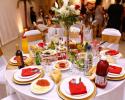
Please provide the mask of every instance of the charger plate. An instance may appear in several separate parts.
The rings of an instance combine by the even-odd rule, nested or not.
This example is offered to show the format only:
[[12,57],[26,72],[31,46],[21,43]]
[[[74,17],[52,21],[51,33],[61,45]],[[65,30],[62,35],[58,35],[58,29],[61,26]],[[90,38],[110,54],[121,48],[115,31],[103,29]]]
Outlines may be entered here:
[[13,82],[17,84],[23,85],[30,84],[35,80],[43,77],[43,75],[41,73],[38,77],[30,81],[24,81],[26,82],[17,81],[16,78],[15,80],[13,76]]
[[125,73],[123,76],[119,77],[107,77],[108,80],[117,81],[124,80],[125,78]]
[[39,78],[42,78],[44,75],[44,70],[43,69],[38,67],[41,71],[41,75],[40,73],[38,76],[31,80],[27,81],[20,81],[15,79],[14,76],[13,74],[13,82],[17,84],[31,84],[32,82],[33,81]]
[[[66,96],[60,91],[60,83],[57,87],[57,92],[60,98],[62,98],[64,100],[73,100],[73,99]],[[89,96],[85,98],[83,99],[85,100],[92,100],[96,95],[96,87],[94,83],[93,82],[94,88],[94,89],[93,93]],[[84,100],[82,99],[74,99],[77,100]]]

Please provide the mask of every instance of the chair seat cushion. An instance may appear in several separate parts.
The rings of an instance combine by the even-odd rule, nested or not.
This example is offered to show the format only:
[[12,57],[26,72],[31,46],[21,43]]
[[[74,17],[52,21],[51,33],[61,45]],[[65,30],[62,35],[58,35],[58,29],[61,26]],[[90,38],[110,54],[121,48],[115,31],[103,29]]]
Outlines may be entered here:
[[31,30],[26,32],[25,31],[24,36],[31,36],[40,34],[42,33],[38,30]]

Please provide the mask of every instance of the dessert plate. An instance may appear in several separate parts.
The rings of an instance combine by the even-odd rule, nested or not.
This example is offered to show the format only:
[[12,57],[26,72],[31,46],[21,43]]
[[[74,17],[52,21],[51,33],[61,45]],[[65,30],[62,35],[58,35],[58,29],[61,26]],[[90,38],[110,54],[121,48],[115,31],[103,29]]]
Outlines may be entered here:
[[[51,79],[47,78],[40,78],[32,82],[31,87],[30,88],[33,93],[37,94],[41,94],[49,92],[51,89],[52,91],[53,86],[54,88],[54,83]],[[38,81],[40,85],[41,83],[42,85],[43,86],[39,85],[38,85]],[[40,82],[40,81],[41,81],[42,82]]]
[[[60,85],[60,90],[63,94],[64,95],[72,99],[83,99],[89,97],[94,91],[94,85],[93,84],[88,78],[79,76],[71,76],[73,77],[69,77],[63,80]],[[69,85],[69,81],[73,79],[79,80],[77,79],[81,78],[81,80],[84,84],[86,86],[87,92],[88,93],[77,95],[72,95],[70,94]]]
[[[118,58],[122,57],[122,55],[119,51],[119,53],[112,55],[109,56],[112,56],[116,58]],[[102,50],[100,53],[100,55],[108,55],[108,54],[105,53],[110,50]]]
[[70,69],[72,64],[70,61],[66,60],[59,60],[53,63],[53,67],[54,69],[58,69],[62,71]]

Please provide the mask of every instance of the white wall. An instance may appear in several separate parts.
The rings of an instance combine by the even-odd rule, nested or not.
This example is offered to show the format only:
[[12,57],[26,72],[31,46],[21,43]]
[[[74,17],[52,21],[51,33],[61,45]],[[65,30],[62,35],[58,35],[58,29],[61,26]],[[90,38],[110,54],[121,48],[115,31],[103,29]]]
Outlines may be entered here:
[[[17,1],[19,0],[0,0],[0,36],[1,44],[3,45],[13,40],[19,36],[19,34],[23,32],[23,27],[25,26],[24,19],[24,8],[23,3],[21,3],[19,9],[17,9]],[[28,12],[27,10],[28,20],[28,25],[31,26],[30,18],[29,15],[29,11],[30,7],[29,4],[27,8]]]
[[16,0],[0,0],[0,37],[2,45],[3,45],[13,40],[18,37],[19,29],[18,31],[17,20],[17,13],[15,4]]

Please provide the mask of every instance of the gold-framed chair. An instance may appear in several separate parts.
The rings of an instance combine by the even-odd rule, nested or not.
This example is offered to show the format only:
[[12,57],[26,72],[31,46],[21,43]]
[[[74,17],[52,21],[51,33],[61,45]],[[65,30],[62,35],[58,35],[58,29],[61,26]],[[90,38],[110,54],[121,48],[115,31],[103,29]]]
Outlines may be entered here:
[[103,47],[111,49],[118,50],[119,48],[119,44],[121,36],[121,34],[119,30],[111,28],[107,28],[103,30],[102,33],[102,41],[106,41],[107,42],[103,44]]

